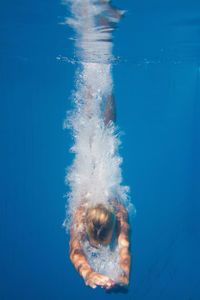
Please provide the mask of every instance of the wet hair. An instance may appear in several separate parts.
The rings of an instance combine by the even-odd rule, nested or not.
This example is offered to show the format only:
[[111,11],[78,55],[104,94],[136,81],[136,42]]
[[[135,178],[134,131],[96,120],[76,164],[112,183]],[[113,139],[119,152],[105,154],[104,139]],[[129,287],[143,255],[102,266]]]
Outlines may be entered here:
[[86,230],[89,237],[90,238],[100,243],[104,242],[104,241],[112,230],[114,226],[115,222],[115,216],[114,209],[111,207],[106,206],[101,204],[98,204],[94,207],[88,208],[86,212]]

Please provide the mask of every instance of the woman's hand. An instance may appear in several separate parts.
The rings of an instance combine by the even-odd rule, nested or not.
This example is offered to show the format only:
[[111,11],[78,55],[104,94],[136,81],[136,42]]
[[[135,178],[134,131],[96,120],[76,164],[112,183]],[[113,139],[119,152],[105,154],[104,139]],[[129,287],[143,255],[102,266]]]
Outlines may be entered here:
[[108,277],[96,272],[92,272],[86,277],[85,282],[85,284],[91,286],[92,288],[96,288],[98,284],[99,285],[103,288],[108,289],[112,288],[115,284],[115,282],[113,281]]

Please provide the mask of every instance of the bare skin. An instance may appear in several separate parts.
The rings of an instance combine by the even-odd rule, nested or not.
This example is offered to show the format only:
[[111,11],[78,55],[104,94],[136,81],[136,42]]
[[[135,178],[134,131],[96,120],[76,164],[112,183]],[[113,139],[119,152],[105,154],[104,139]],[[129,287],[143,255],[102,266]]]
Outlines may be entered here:
[[130,268],[131,262],[131,256],[129,250],[130,244],[129,237],[129,233],[130,227],[128,223],[128,216],[127,212],[125,208],[119,204],[113,201],[113,204],[117,206],[118,211],[116,217],[118,221],[117,224],[118,239],[118,243],[121,247],[120,256],[120,265],[123,270],[125,275],[120,277],[121,282],[122,280],[122,284],[128,285],[129,283]]
[[[112,280],[108,277],[94,271],[88,262],[85,256],[81,246],[81,240],[83,241],[86,237],[86,231],[82,232],[79,232],[75,229],[85,222],[84,218],[84,214],[85,210],[84,207],[79,208],[75,213],[72,225],[70,229],[69,255],[72,263],[79,274],[84,278],[85,284],[95,289],[98,285],[107,290],[112,288],[118,285],[129,285],[129,275],[130,271],[131,257],[129,251],[129,237],[128,233],[129,229],[129,225],[127,221],[127,214],[126,209],[119,204],[114,201],[112,201],[116,206],[117,210],[116,219],[117,217],[116,225],[117,235],[116,233],[118,243],[121,247],[120,256],[120,265],[124,272],[124,275],[121,275],[117,283]],[[105,241],[106,243],[110,241],[112,236]],[[95,241],[92,241],[91,244],[95,244]]]

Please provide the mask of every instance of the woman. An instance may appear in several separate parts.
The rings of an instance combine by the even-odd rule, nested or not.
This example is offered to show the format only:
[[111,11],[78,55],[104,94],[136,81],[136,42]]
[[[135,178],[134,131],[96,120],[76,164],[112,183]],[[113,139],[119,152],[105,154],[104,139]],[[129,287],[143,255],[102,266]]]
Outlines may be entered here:
[[[82,204],[74,214],[70,230],[69,255],[72,263],[79,274],[83,277],[85,284],[95,288],[99,285],[103,288],[108,289],[113,288],[116,284],[123,285],[129,285],[129,276],[131,259],[129,251],[129,230],[128,217],[126,209],[116,201],[112,200],[109,201],[109,205],[104,205],[100,203],[92,207],[87,207],[87,200],[85,199]],[[119,261],[123,274],[116,282],[112,280],[108,277],[94,271],[87,260],[83,250],[82,244],[86,239],[88,237],[90,245],[94,247],[99,245],[106,246],[110,244],[115,232],[115,240],[120,250],[119,257]],[[104,116],[105,125],[108,125],[110,121],[116,121],[115,105],[113,96],[108,96],[106,100]],[[89,103],[91,100],[90,92],[88,92],[88,100],[85,107],[88,117],[92,117],[89,109]]]

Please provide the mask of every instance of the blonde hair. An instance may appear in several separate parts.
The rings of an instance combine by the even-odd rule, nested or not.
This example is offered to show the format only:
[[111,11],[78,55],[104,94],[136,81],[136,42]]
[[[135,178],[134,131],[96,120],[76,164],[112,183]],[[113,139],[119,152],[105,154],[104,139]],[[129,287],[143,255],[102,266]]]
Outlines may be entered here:
[[86,230],[88,234],[89,238],[95,240],[100,243],[104,241],[112,230],[114,226],[115,222],[115,216],[114,209],[111,207],[106,206],[101,204],[98,204],[94,207],[88,208],[86,212]]

